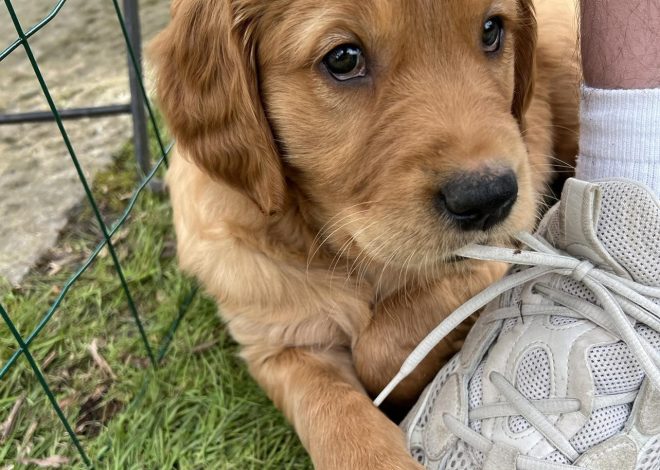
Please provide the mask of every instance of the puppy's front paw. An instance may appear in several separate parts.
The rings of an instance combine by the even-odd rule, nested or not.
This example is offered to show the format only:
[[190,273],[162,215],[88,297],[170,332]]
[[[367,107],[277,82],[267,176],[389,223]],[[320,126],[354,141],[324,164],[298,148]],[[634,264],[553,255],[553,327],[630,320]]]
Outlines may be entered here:
[[383,436],[371,435],[364,435],[360,440],[343,447],[334,455],[325,455],[321,462],[315,462],[315,470],[423,470],[422,466],[409,454],[400,440],[400,435],[393,435],[389,446],[381,440]]
[[411,457],[407,456],[400,457],[386,456],[379,456],[375,455],[370,458],[365,460],[361,459],[354,461],[341,463],[337,462],[326,465],[315,465],[315,470],[425,470],[422,466]]

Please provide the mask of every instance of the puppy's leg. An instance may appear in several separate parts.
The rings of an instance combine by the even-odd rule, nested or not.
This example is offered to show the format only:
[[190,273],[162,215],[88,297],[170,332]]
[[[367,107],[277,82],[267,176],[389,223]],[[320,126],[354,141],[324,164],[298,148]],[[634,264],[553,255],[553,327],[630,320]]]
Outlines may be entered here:
[[[506,265],[499,263],[484,263],[464,278],[450,277],[439,281],[433,285],[389,297],[377,305],[372,321],[366,330],[361,333],[353,349],[354,364],[362,384],[372,396],[376,396],[385,387],[398,371],[403,362],[424,337],[459,306],[503,275],[507,269]],[[468,319],[444,339],[426,358],[407,379],[402,382],[389,396],[384,407],[396,417],[397,412],[413,405],[424,388],[433,378],[438,371],[461,347],[474,320]]]
[[313,351],[309,349],[294,348],[283,350],[274,355],[247,348],[244,352],[252,374],[274,402],[294,425],[317,470],[422,470],[407,452],[404,437],[400,429],[375,407],[360,385],[353,369],[348,351],[331,350]]

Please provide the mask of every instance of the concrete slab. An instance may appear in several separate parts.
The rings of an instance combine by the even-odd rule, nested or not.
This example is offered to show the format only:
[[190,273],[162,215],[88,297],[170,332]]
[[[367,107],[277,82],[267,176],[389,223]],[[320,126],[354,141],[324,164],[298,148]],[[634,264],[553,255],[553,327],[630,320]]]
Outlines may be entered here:
[[[0,276],[17,285],[31,267],[52,247],[65,224],[67,214],[83,199],[83,191],[57,127],[54,123],[0,126]],[[30,41],[47,83],[58,107],[65,108],[124,103],[129,101],[127,70],[122,37],[112,4],[105,1],[69,0],[58,16]],[[91,180],[98,171],[110,163],[113,155],[131,136],[131,122],[128,116],[64,122],[87,177]],[[24,112],[47,109],[47,105],[22,47],[0,63],[0,113]],[[146,43],[169,19],[169,0],[140,0],[142,31]],[[14,5],[25,28],[44,17],[54,4],[54,1],[15,1]],[[0,50],[17,38],[4,4],[0,9]]]

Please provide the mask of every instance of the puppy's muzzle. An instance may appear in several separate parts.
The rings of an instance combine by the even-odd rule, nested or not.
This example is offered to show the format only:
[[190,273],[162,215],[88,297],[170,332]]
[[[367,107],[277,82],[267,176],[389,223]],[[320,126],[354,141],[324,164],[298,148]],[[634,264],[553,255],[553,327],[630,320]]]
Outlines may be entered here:
[[435,205],[438,211],[458,226],[462,231],[486,231],[503,222],[509,215],[517,199],[518,187],[516,175],[511,169],[489,169],[478,171],[457,173],[445,183],[435,197]]

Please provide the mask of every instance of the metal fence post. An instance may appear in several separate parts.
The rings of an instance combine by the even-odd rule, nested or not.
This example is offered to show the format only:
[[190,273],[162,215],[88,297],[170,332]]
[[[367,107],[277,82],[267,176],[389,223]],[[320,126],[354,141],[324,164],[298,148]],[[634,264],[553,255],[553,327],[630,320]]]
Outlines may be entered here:
[[144,102],[141,93],[139,80],[142,75],[142,47],[138,0],[123,0],[124,13],[127,31],[136,61],[139,70],[136,70],[129,54],[127,56],[131,99],[130,103],[133,122],[134,144],[138,167],[139,167],[143,174],[148,174],[151,169],[151,162]]
[[[0,125],[12,125],[20,123],[54,121],[86,197],[93,217],[102,236],[92,248],[90,239],[84,241],[85,248],[76,249],[81,255],[92,250],[85,260],[73,261],[71,266],[75,271],[60,285],[60,276],[52,279],[58,295],[53,299],[46,299],[49,308],[41,314],[37,324],[23,333],[14,323],[5,307],[0,302],[0,324],[4,324],[16,341],[9,359],[0,358],[0,384],[10,383],[10,394],[14,381],[3,382],[22,356],[26,359],[54,411],[68,434],[82,462],[89,468],[94,468],[94,463],[83,448],[83,444],[91,443],[95,437],[80,438],[76,433],[75,421],[69,421],[73,416],[63,410],[53,389],[33,353],[38,339],[46,327],[61,310],[67,296],[95,261],[103,249],[107,249],[111,257],[115,273],[125,296],[128,309],[135,322],[146,353],[155,367],[162,361],[198,289],[193,288],[183,299],[165,335],[160,338],[157,350],[153,338],[157,332],[146,330],[136,305],[123,265],[115,247],[119,230],[126,227],[141,195],[147,187],[163,188],[162,183],[155,184],[155,175],[166,167],[173,143],[165,146],[153,108],[147,98],[141,72],[141,44],[138,8],[138,0],[123,0],[126,21],[122,13],[119,0],[112,0],[124,41],[128,46],[131,104],[112,104],[101,106],[66,109],[58,108],[37,60],[29,40],[57,16],[67,0],[54,0],[50,12],[39,22],[26,30],[21,23],[11,0],[0,0],[6,7],[17,37],[8,47],[0,50],[0,63],[21,45],[48,106],[48,111],[33,111],[20,113],[0,114]],[[144,176],[139,178],[121,214],[112,221],[104,219],[99,203],[64,125],[64,120],[117,115],[132,112],[136,154],[138,165]],[[157,156],[156,162],[151,166],[146,116],[148,115]],[[124,410],[128,410],[141,401],[150,377],[145,377],[142,388]],[[112,438],[108,438],[109,443],[95,455],[97,461],[111,448]],[[91,276],[83,281],[96,289],[97,280]],[[8,433],[7,446],[19,436]],[[15,369],[16,377],[23,377],[23,372]],[[31,292],[26,291],[19,295],[33,296]],[[157,253],[156,262],[160,267],[160,259]],[[57,330],[62,325],[50,325]]]

